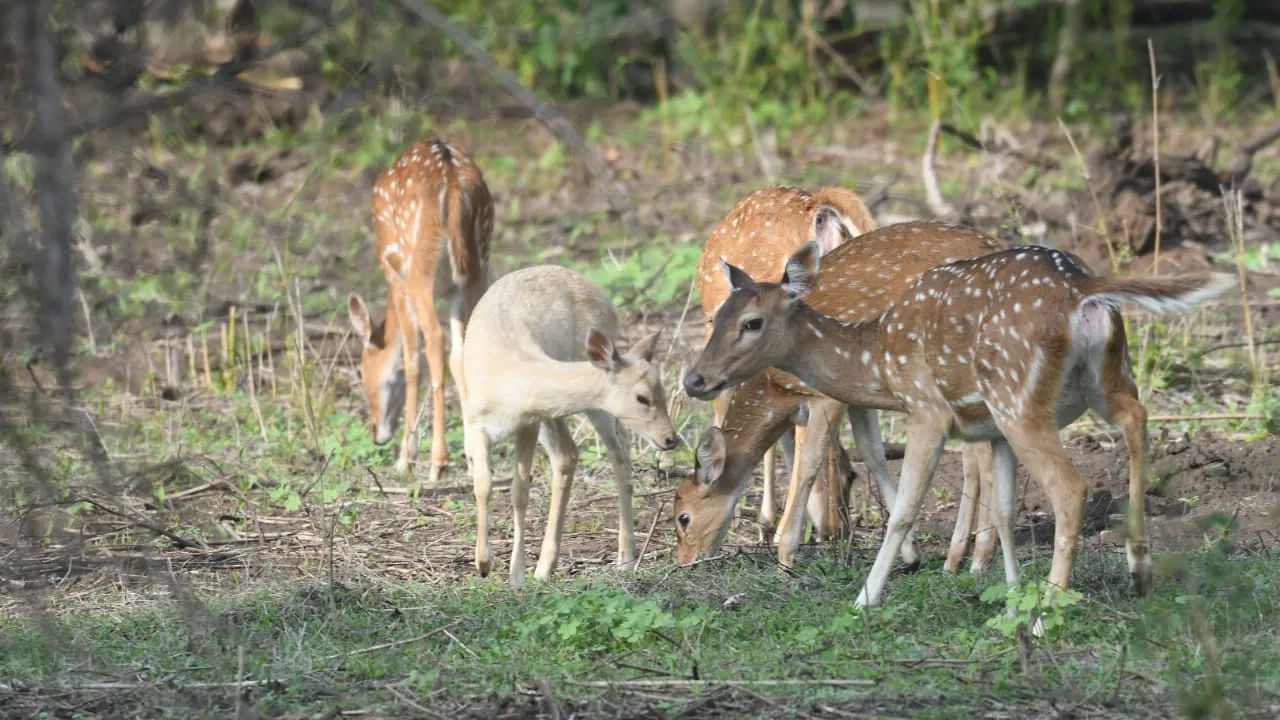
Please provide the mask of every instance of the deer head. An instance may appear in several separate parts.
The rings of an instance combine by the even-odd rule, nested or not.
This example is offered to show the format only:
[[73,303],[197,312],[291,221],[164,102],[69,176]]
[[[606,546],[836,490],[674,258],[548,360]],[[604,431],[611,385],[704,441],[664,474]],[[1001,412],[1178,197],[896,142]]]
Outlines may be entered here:
[[375,443],[381,445],[390,441],[398,426],[405,394],[405,376],[403,362],[403,354],[398,336],[388,341],[385,331],[385,322],[373,325],[366,305],[358,295],[352,293],[349,297],[349,316],[355,335],[362,343],[360,366],[360,374],[370,418],[370,431]]
[[684,377],[684,387],[691,397],[710,400],[725,388],[740,384],[773,366],[793,351],[793,335],[791,328],[797,310],[814,285],[819,267],[820,246],[810,241],[797,250],[787,262],[780,283],[758,283],[738,267],[722,261],[721,266],[732,292],[716,312],[711,337],[698,359]]
[[593,328],[587,335],[587,356],[591,364],[605,372],[607,380],[605,393],[599,400],[599,407],[617,418],[623,425],[647,438],[657,448],[667,450],[674,448],[678,441],[668,414],[660,374],[652,361],[660,330],[642,338],[625,354],[620,353],[607,336]]
[[695,452],[695,471],[693,477],[685,480],[677,489],[673,505],[673,514],[677,535],[677,556],[679,564],[687,564],[714,554],[731,524],[725,519],[731,516],[739,493],[716,494],[710,491],[725,476],[727,449],[725,436],[719,428],[711,426],[704,434]]

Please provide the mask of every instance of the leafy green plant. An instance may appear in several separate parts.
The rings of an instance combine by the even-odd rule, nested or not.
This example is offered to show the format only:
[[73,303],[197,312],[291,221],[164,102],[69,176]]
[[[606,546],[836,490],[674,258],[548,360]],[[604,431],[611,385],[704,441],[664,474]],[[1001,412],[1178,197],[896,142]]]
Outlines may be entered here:
[[683,302],[693,278],[702,249],[696,245],[674,247],[652,244],[636,250],[621,260],[607,256],[598,264],[583,270],[586,275],[604,288],[617,305],[628,305],[643,299],[662,304]]
[[640,599],[618,588],[592,588],[576,594],[551,596],[545,611],[520,622],[517,627],[520,637],[537,641],[552,640],[584,652],[598,651],[619,645],[634,645],[646,637],[650,632],[667,628],[692,628],[705,622],[710,618],[705,608],[674,611],[665,610],[655,599]]
[[988,620],[985,624],[1007,638],[1015,637],[1020,628],[1026,630],[1039,623],[1046,633],[1050,634],[1065,623],[1067,618],[1066,610],[1080,602],[1084,596],[1078,591],[1070,589],[1066,590],[1050,585],[1045,581],[1024,581],[1012,586],[1001,582],[985,589],[979,598],[984,602],[994,604],[1003,604],[1004,610]]

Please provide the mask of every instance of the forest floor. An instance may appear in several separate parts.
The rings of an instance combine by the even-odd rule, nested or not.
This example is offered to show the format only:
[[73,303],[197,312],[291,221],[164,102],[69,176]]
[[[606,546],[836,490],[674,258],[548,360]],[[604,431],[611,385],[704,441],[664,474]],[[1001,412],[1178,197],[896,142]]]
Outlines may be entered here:
[[[671,118],[641,106],[573,107],[573,119],[606,160],[630,207],[611,211],[602,186],[533,119],[451,106],[426,113],[392,101],[282,124],[245,97],[226,96],[242,123],[214,138],[187,109],[143,119],[78,142],[80,322],[73,398],[53,392],[55,377],[26,321],[35,308],[13,289],[0,319],[30,343],[4,351],[5,372],[17,382],[0,407],[12,435],[0,451],[0,485],[9,510],[0,530],[0,705],[6,717],[644,717],[1166,717],[1171,713],[1273,717],[1280,712],[1280,440],[1275,423],[1280,261],[1280,145],[1257,153],[1242,243],[1221,232],[1221,200],[1175,186],[1179,219],[1162,239],[1172,268],[1245,270],[1251,328],[1235,292],[1186,317],[1159,322],[1139,312],[1128,315],[1136,372],[1152,421],[1151,533],[1158,579],[1150,596],[1131,595],[1122,549],[1107,536],[1127,492],[1127,456],[1121,434],[1087,417],[1062,432],[1073,461],[1089,480],[1092,505],[1073,584],[1083,595],[1046,612],[1062,624],[1034,643],[1000,621],[1007,598],[997,568],[980,577],[940,572],[960,489],[959,453],[948,450],[922,517],[923,569],[893,576],[882,609],[852,610],[886,513],[860,462],[853,503],[858,518],[851,539],[805,546],[794,571],[778,568],[753,519],[761,491],[754,483],[720,559],[687,569],[674,566],[670,499],[711,413],[676,389],[706,327],[691,283],[703,239],[739,198],[767,184],[843,185],[874,199],[881,222],[928,216],[918,178],[926,127],[877,108],[759,139],[747,128],[700,128],[696,110]],[[535,263],[568,264],[605,286],[623,311],[629,339],[659,326],[669,400],[684,446],[664,455],[636,446],[636,524],[644,555],[634,575],[611,570],[617,535],[611,471],[585,422],[572,425],[583,446],[557,580],[514,591],[505,585],[511,511],[504,492],[494,502],[494,576],[473,576],[474,514],[452,387],[448,435],[452,469],[439,488],[393,474],[396,447],[371,444],[345,310],[351,290],[380,307],[386,289],[375,262],[368,206],[373,176],[430,128],[467,145],[484,171],[497,205],[492,261],[500,273]],[[1089,199],[1089,187],[1057,122],[1020,120],[1006,130],[1049,162],[1029,176],[1002,155],[947,140],[936,166],[943,194],[980,228],[1011,241],[1049,243],[1077,252],[1101,272],[1116,249],[1054,224]],[[1042,491],[1019,469],[1019,556],[1027,579],[1045,576],[1053,520]],[[1209,135],[1177,117],[1165,120],[1165,152],[1192,157]],[[1150,263],[1151,247],[1126,237],[1116,266],[1134,272]],[[1086,155],[1111,142],[1113,123],[1075,129]],[[540,536],[546,486],[540,457],[533,489],[530,533]],[[31,167],[15,155],[4,169],[7,182],[29,192]],[[1254,123],[1216,129],[1225,148],[1253,135]],[[900,421],[883,414],[886,440],[901,442]],[[510,475],[510,448],[498,449],[498,477]]]

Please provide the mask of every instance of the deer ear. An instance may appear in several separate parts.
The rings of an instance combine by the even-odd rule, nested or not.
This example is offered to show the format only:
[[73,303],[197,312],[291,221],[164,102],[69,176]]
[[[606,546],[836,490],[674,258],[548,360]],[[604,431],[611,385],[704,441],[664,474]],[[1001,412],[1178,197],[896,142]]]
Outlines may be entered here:
[[348,303],[349,317],[354,333],[366,348],[372,346],[372,325],[368,311],[362,299],[356,293],[349,294]]
[[588,359],[595,366],[607,372],[615,372],[622,366],[623,361],[612,341],[605,335],[595,328],[591,328],[588,334],[586,345]]
[[640,358],[647,362],[652,362],[656,347],[657,340],[662,330],[660,329],[640,339],[633,345],[628,354],[633,357]]
[[720,260],[720,267],[725,276],[727,283],[732,291],[745,290],[756,291],[756,283],[746,272],[735,266],[729,263],[722,257]]
[[849,233],[845,220],[839,210],[830,205],[822,205],[815,214],[811,227],[810,240],[818,245],[820,254],[824,255],[830,252],[847,239]]
[[818,272],[821,252],[818,245],[811,241],[800,247],[788,260],[780,284],[783,290],[793,298],[803,298],[810,293],[815,283]]
[[726,454],[726,444],[724,434],[719,428],[711,426],[705,432],[696,450],[695,457],[696,462],[694,477],[695,483],[701,486],[707,486],[719,479],[724,470]]

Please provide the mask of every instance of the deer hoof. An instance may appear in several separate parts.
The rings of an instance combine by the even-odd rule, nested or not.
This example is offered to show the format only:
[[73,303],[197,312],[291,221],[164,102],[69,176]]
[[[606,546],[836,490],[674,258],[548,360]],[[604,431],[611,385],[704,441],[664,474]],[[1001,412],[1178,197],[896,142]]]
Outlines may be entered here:
[[443,462],[432,462],[429,479],[429,483],[434,486],[440,483],[447,469],[447,463]]

